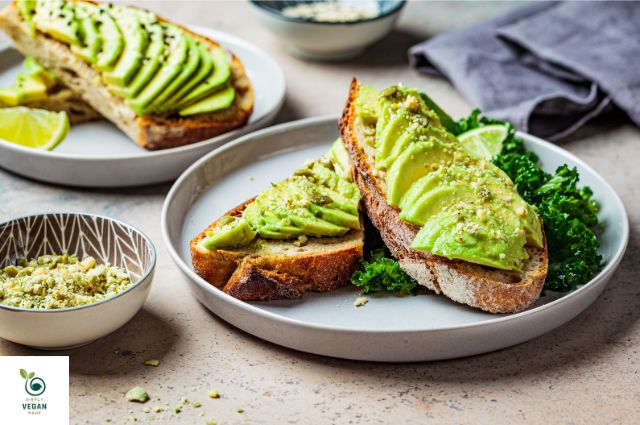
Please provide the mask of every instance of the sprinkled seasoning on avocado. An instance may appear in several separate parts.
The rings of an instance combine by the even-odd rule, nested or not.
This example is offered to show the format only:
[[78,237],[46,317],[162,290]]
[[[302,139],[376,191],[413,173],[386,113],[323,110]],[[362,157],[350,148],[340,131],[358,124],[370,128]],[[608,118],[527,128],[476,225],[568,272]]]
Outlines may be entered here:
[[424,97],[414,90],[401,86],[392,86],[377,94],[370,86],[363,86],[356,104],[360,121],[375,130],[376,167],[381,176],[385,177],[388,204],[400,208],[400,218],[422,226],[411,245],[413,249],[424,250],[452,259],[458,259],[507,270],[521,271],[523,260],[529,258],[524,246],[542,247],[543,239],[540,222],[536,210],[521,198],[509,177],[495,165],[468,152],[442,124],[438,112],[430,109]]
[[328,154],[319,160],[309,161],[286,180],[276,183],[259,195],[245,208],[242,217],[223,217],[202,244],[206,249],[244,246],[252,242],[257,237],[265,239],[293,239],[293,246],[302,247],[307,243],[309,237],[338,237],[344,235],[351,229],[360,229],[360,224],[358,208],[360,197],[359,189],[351,180],[347,155],[341,141],[337,140]]

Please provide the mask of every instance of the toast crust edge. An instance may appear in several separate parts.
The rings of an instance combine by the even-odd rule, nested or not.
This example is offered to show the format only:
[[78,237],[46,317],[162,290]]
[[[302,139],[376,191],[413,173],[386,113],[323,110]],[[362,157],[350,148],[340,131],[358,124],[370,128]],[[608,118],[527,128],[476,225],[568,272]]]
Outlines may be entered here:
[[[197,274],[209,283],[238,299],[246,301],[260,301],[301,298],[305,291],[328,292],[347,285],[358,266],[359,261],[363,256],[363,229],[350,231],[360,233],[360,240],[334,250],[281,255],[271,255],[253,254],[237,250],[214,249],[209,251],[201,246],[201,241],[205,238],[208,231],[217,225],[220,218],[211,224],[190,242],[192,265]],[[249,199],[223,215],[240,216],[246,207],[253,199]]]

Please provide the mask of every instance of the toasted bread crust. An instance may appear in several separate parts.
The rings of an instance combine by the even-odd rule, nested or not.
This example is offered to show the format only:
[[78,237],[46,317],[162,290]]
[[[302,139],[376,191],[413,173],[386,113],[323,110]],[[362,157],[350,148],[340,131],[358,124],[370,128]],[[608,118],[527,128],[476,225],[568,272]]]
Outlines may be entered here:
[[376,176],[373,167],[372,147],[367,145],[356,118],[355,101],[358,95],[360,84],[354,77],[340,123],[340,133],[357,171],[356,181],[362,194],[365,212],[379,231],[385,243],[404,270],[422,285],[455,301],[493,313],[506,313],[522,311],[536,301],[541,291],[547,272],[548,263],[546,239],[544,249],[527,248],[530,258],[525,262],[522,275],[512,273],[463,261],[447,259],[425,251],[411,250],[410,245],[419,230],[418,226],[400,219],[398,210],[386,203],[386,188],[382,179]]
[[[341,238],[322,238],[324,250],[320,247],[298,253],[285,253],[277,254],[263,253],[258,250],[228,250],[222,249],[206,250],[201,244],[208,231],[217,225],[217,220],[190,242],[190,249],[193,267],[197,274],[211,284],[236,298],[247,301],[301,298],[305,291],[326,292],[335,290],[348,284],[363,254],[363,230],[353,230]],[[229,211],[225,215],[240,216],[252,198]],[[263,240],[263,244],[287,244],[293,246],[290,241],[269,241]],[[308,244],[313,245],[313,237]]]
[[[123,99],[109,91],[105,85],[100,82],[100,74],[81,59],[76,57],[65,44],[39,33],[34,37],[30,37],[26,25],[20,16],[14,0],[0,12],[0,26],[14,42],[15,47],[25,55],[33,57],[47,68],[53,70],[60,77],[61,81],[100,114],[117,126],[141,147],[152,150],[171,148],[199,141],[219,135],[244,125],[248,120],[253,110],[254,98],[252,86],[242,64],[236,56],[230,53],[231,83],[236,90],[236,97],[232,106],[226,110],[212,113],[179,118],[154,116],[138,116],[128,107]],[[220,47],[218,43],[179,26],[183,30],[204,43],[211,49]],[[71,0],[92,3],[84,0]],[[167,21],[159,17],[160,22]]]

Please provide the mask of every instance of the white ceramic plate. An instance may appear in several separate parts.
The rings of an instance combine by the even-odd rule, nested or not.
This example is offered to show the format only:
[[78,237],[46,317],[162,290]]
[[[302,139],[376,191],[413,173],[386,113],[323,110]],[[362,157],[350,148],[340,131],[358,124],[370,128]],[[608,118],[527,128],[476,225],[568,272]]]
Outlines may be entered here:
[[457,304],[443,297],[432,294],[401,298],[384,294],[369,296],[369,303],[357,309],[352,303],[360,294],[356,288],[350,287],[326,294],[305,294],[302,300],[246,303],[235,299],[208,284],[192,270],[189,251],[189,241],[210,223],[232,207],[264,190],[272,182],[285,178],[307,159],[316,158],[325,153],[338,134],[337,118],[313,118],[268,128],[243,137],[211,153],[190,167],[176,182],[167,197],[162,214],[163,237],[175,262],[186,275],[196,297],[212,312],[241,329],[271,342],[307,352],[350,359],[399,362],[454,358],[496,350],[523,342],[556,328],[574,317],[596,299],[621,260],[628,240],[628,220],[622,203],[612,188],[592,169],[570,153],[552,144],[525,134],[520,134],[525,140],[526,146],[540,156],[544,169],[551,170],[564,163],[578,167],[584,184],[590,185],[602,207],[600,215],[607,229],[602,239],[601,252],[607,265],[591,282],[567,294],[547,294],[527,311],[510,315],[494,315]]
[[[284,74],[278,64],[265,53],[250,43],[225,33],[192,25],[192,31],[208,36],[238,56],[243,63],[254,88],[255,98],[254,110],[248,124],[241,128],[207,140],[180,147],[157,151],[148,151],[139,147],[112,124],[107,121],[99,121],[73,126],[65,140],[51,152],[26,148],[0,139],[0,166],[21,175],[48,182],[75,186],[98,187],[133,186],[163,182],[174,179],[192,163],[215,148],[237,136],[266,126],[274,119],[284,100],[285,92]],[[20,71],[22,56],[11,47],[0,51],[0,88],[12,85],[15,74]]]

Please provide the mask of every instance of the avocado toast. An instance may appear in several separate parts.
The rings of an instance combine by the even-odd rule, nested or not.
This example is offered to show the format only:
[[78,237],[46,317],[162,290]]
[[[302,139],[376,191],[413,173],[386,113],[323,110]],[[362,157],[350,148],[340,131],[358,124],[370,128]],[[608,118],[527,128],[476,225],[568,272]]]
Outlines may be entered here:
[[32,58],[26,58],[23,63],[23,71],[16,75],[13,86],[0,89],[0,107],[24,106],[30,108],[43,109],[55,112],[63,111],[67,113],[70,123],[75,124],[100,119],[101,117],[94,109],[83,101],[81,97],[62,85],[57,77],[39,64]]
[[[381,234],[383,240],[403,269],[420,284],[455,301],[494,313],[506,313],[524,310],[539,297],[547,271],[547,248],[541,224],[534,210],[518,197],[509,179],[484,162],[465,154],[457,147],[455,138],[445,130],[438,117],[417,93],[398,87],[388,89],[379,94],[353,79],[340,124],[341,135],[350,157],[356,168],[355,180],[362,194],[364,211]],[[482,198],[497,198],[502,198],[484,208]],[[483,183],[479,189],[473,181],[477,170]],[[497,237],[487,237],[494,229]],[[474,238],[473,243],[467,243],[464,238]],[[387,103],[376,107],[378,101]],[[464,201],[451,203],[451,199]]]
[[272,300],[284,298],[300,298],[305,291],[328,292],[348,284],[363,255],[364,230],[359,209],[360,193],[352,180],[353,168],[341,142],[337,140],[327,155],[317,161],[309,161],[286,180],[276,183],[262,193],[232,209],[209,226],[191,241],[190,248],[193,266],[196,273],[208,282],[234,297],[244,300]]
[[16,0],[0,11],[0,26],[24,55],[32,57],[59,77],[62,83],[104,117],[111,121],[139,145],[147,149],[161,149],[179,146],[212,137],[242,126],[246,123],[253,109],[253,93],[251,84],[239,59],[208,38],[193,33],[141,9],[108,4],[98,4],[81,0]]

